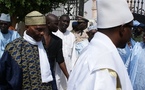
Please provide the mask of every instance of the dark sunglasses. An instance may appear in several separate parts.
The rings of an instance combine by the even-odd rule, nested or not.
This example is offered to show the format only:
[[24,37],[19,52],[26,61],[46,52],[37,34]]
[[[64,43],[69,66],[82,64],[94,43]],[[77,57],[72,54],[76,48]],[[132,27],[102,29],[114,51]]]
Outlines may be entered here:
[[6,23],[0,22],[0,25],[3,25],[8,26],[9,24],[10,23]]

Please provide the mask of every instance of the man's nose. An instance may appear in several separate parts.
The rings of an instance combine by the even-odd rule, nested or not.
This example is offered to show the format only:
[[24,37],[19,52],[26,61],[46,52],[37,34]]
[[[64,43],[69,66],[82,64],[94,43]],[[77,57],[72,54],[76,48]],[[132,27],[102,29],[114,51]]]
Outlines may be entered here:
[[65,25],[68,25],[70,23],[66,22],[65,21]]
[[44,35],[45,31],[43,31],[39,34]]

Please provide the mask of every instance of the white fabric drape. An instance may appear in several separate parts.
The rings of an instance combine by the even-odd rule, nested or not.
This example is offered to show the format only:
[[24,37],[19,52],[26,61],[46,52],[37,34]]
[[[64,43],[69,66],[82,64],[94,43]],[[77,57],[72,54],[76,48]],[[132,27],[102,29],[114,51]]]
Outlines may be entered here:
[[70,74],[67,85],[67,90],[116,90],[116,78],[112,77],[108,71],[106,70],[101,71],[103,70],[101,69],[110,69],[116,72],[120,80],[122,90],[133,90],[132,87],[127,71],[121,58],[115,46],[110,39],[109,37],[104,34],[99,32],[97,32],[87,47],[83,50]]
[[43,83],[45,83],[49,82],[53,80],[52,75],[50,68],[49,61],[45,50],[43,46],[42,41],[36,42],[38,41],[36,41],[28,35],[27,36],[26,32],[25,30],[23,38],[30,43],[34,45],[38,45],[39,56],[40,62],[41,77]]

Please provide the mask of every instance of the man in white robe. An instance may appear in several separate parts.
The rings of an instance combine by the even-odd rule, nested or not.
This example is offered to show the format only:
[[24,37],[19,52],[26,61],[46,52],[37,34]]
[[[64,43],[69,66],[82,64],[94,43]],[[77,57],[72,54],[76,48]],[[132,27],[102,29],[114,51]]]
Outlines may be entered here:
[[[68,15],[63,15],[60,17],[59,24],[59,30],[55,33],[54,34],[60,38],[62,39],[63,43],[63,54],[66,66],[68,73],[70,73],[73,67],[72,62],[75,62],[73,61],[72,61],[72,57],[75,56],[73,52],[74,45],[75,39],[75,35],[74,37],[73,33],[68,30],[67,29],[69,25],[70,21],[70,19]],[[56,75],[55,73],[56,77],[56,81],[58,89],[59,90],[66,90],[66,86],[67,88],[66,83],[67,81],[64,75],[58,66],[57,64],[56,69]]]
[[131,32],[133,16],[128,7],[128,5],[126,0],[97,0],[97,26],[98,30],[96,34],[94,36],[89,45],[87,46],[78,59],[72,71],[68,80],[68,86],[67,90],[133,90],[132,87],[127,71],[121,58],[117,50],[117,48],[124,48],[127,42],[130,40],[131,36]]

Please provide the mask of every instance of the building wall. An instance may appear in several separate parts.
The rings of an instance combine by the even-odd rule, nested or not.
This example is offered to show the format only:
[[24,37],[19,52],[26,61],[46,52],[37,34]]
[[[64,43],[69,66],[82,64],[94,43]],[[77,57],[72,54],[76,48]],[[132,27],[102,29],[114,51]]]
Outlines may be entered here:
[[145,0],[127,0],[128,3],[131,11],[134,13],[136,13],[140,14],[145,15]]
[[92,10],[93,6],[93,0],[88,0],[84,5],[84,17],[88,19],[94,19]]

